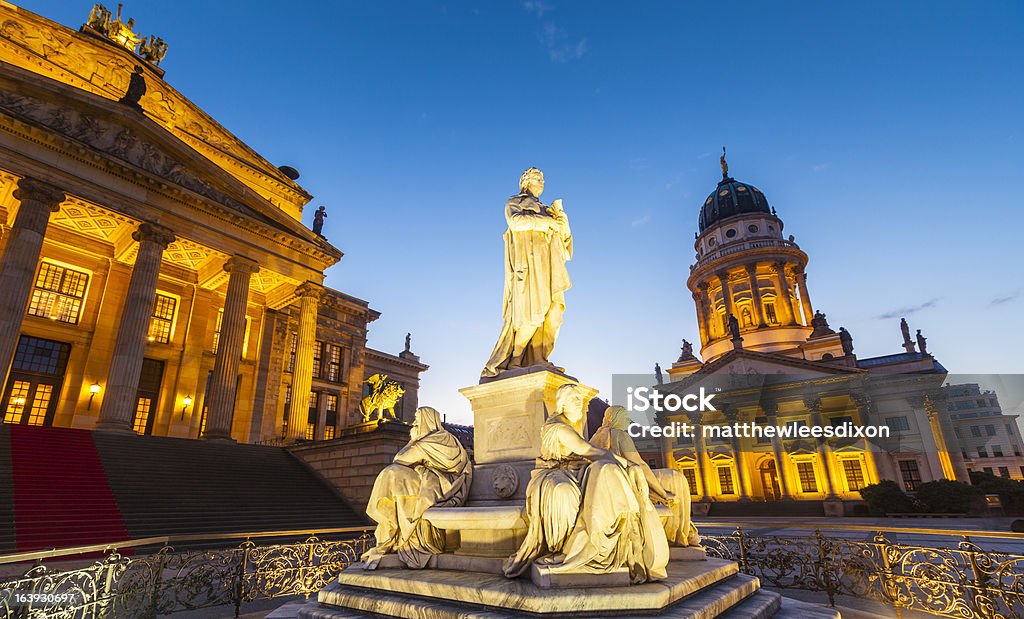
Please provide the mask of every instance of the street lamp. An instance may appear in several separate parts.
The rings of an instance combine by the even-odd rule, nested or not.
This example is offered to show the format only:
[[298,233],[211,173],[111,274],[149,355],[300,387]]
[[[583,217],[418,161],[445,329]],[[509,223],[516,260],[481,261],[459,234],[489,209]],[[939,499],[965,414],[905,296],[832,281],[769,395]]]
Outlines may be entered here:
[[88,401],[87,411],[91,411],[91,407],[93,400],[97,394],[101,391],[101,387],[98,382],[94,382],[89,388],[90,394],[89,403]]

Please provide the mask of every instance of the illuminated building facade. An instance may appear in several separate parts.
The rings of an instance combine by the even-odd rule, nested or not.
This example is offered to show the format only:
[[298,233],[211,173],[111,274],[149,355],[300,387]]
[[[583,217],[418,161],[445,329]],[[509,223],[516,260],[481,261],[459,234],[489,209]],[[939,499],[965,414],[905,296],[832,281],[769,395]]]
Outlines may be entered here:
[[0,373],[0,411],[5,422],[250,442],[331,438],[344,427],[361,421],[358,408],[367,375],[384,371],[406,389],[400,409],[409,416],[415,408],[419,374],[427,368],[409,350],[394,356],[366,348],[367,326],[380,315],[364,301],[323,286],[325,270],[339,261],[343,253],[300,221],[311,196],[296,183],[296,170],[272,165],[169,85],[157,63],[167,49],[158,38],[137,49],[103,34],[112,24],[95,13],[78,32],[6,3],[0,6]]
[[663,446],[670,465],[684,470],[696,499],[706,505],[714,501],[822,500],[827,514],[841,514],[850,502],[860,500],[859,488],[883,479],[898,480],[909,492],[922,482],[943,478],[967,481],[967,471],[948,416],[944,414],[946,394],[941,387],[947,371],[929,352],[918,351],[905,332],[903,353],[861,360],[853,352],[852,338],[845,330],[835,331],[811,303],[806,270],[808,258],[792,236],[783,236],[784,223],[758,188],[730,177],[723,153],[721,181],[701,207],[695,244],[696,258],[686,282],[695,302],[702,363],[686,343],[681,356],[667,371],[671,381],[658,389],[683,395],[704,384],[718,391],[719,411],[700,414],[672,414],[661,421],[696,423],[698,427],[746,422],[774,426],[868,425],[890,427],[888,440],[857,438],[806,439],[756,438],[715,439],[695,438],[665,439]]

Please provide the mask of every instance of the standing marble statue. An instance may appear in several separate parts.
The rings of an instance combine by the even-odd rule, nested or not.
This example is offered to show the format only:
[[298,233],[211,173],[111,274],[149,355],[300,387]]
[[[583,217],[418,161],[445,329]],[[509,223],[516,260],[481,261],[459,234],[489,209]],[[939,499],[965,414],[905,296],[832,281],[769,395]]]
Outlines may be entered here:
[[590,441],[594,446],[607,450],[626,459],[632,465],[640,468],[646,480],[652,503],[668,506],[672,514],[663,524],[667,539],[670,544],[678,546],[698,546],[701,540],[691,517],[691,496],[688,482],[681,471],[674,469],[662,469],[652,470],[639,454],[634,442],[628,433],[628,428],[631,422],[627,409],[621,406],[612,406],[605,410],[602,424]]
[[378,523],[375,532],[376,545],[361,556],[368,569],[374,569],[384,555],[396,553],[406,566],[417,569],[425,567],[432,556],[444,552],[444,534],[421,517],[428,508],[436,506],[458,507],[466,501],[472,479],[472,463],[459,441],[443,427],[440,413],[433,408],[421,407],[416,412],[409,443],[397,453],[392,464],[385,468],[376,478],[366,510],[371,519]]
[[505,214],[508,227],[504,235],[505,267],[503,306],[503,327],[493,351],[482,372],[482,378],[495,377],[504,370],[540,366],[557,369],[549,360],[560,327],[565,306],[564,294],[571,284],[565,263],[572,258],[573,243],[568,220],[559,198],[547,206],[538,200],[544,189],[544,176],[538,168],[528,168],[520,178],[520,193],[507,200]]
[[535,562],[547,567],[550,573],[610,573],[625,567],[633,584],[667,577],[668,543],[652,501],[644,472],[622,457],[586,442],[576,429],[583,418],[584,404],[582,387],[570,383],[560,387],[556,393],[556,414],[549,418],[541,430],[541,459],[526,489],[528,530],[519,550],[504,563],[504,574],[509,577],[521,575]]

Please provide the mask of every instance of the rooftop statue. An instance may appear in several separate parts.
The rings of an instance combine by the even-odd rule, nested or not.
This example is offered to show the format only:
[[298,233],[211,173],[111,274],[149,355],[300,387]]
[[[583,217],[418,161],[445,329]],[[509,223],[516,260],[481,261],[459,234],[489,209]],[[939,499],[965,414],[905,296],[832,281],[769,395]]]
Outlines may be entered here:
[[560,327],[565,306],[564,292],[572,286],[565,263],[572,258],[573,245],[569,222],[559,198],[547,206],[539,200],[544,188],[544,176],[538,168],[528,168],[520,178],[520,193],[507,200],[505,214],[508,227],[504,235],[505,252],[503,310],[503,326],[493,351],[482,372],[482,378],[495,377],[505,370],[541,366],[559,370],[549,360]]
[[408,567],[417,569],[426,567],[431,557],[444,551],[444,534],[421,517],[429,507],[457,507],[465,503],[472,480],[472,464],[464,448],[454,436],[443,427],[440,413],[433,408],[422,407],[416,410],[409,443],[396,454],[394,461],[377,476],[366,510],[368,516],[378,523],[374,533],[376,545],[361,556],[367,569],[374,569],[384,555],[397,553],[401,561]]
[[140,101],[147,91],[147,87],[141,66],[136,66],[129,79],[129,83],[125,93],[119,102],[135,109],[141,111]]
[[166,54],[168,48],[167,44],[162,38],[154,36],[150,36],[142,39],[138,49],[138,53],[143,59],[158,66]]
[[325,220],[328,216],[324,205],[322,205],[315,211],[312,229],[315,234],[322,237],[322,233]]
[[111,12],[102,4],[97,3],[93,7],[84,27],[112,41],[118,45],[136,54],[143,59],[155,65],[159,65],[167,51],[167,43],[157,36],[141,37],[134,31],[135,20],[130,18],[125,23],[121,19],[123,4],[119,2],[116,16],[112,16]]
[[625,458],[589,443],[577,432],[575,425],[583,419],[585,403],[581,386],[570,383],[561,386],[556,393],[556,410],[541,429],[541,461],[534,470],[526,490],[528,531],[517,552],[504,563],[504,574],[511,578],[528,570],[535,561],[553,574],[576,573],[607,574],[626,567],[632,584],[665,578],[669,549],[662,525],[649,496],[650,490],[643,470]]

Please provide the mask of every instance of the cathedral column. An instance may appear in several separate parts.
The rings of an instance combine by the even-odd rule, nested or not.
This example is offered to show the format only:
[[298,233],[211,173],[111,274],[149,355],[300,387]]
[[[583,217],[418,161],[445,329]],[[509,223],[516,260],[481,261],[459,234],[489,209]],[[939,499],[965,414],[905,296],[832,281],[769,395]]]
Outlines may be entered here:
[[97,431],[133,432],[132,421],[136,406],[137,393],[147,341],[147,336],[156,297],[156,291],[163,251],[174,239],[173,233],[164,227],[144,222],[131,237],[140,243],[132,270],[121,316],[108,375],[106,389],[96,427]]
[[246,322],[246,316],[251,276],[260,270],[258,264],[251,259],[235,255],[224,264],[223,269],[230,274],[227,288],[215,361],[210,383],[210,391],[207,395],[208,409],[204,438],[214,440],[231,441],[231,429],[233,413],[235,408],[239,366],[243,350]]
[[291,442],[305,440],[308,425],[309,401],[312,384],[312,378],[319,300],[324,287],[308,281],[296,288],[295,294],[300,300],[299,321],[295,362],[292,377],[292,395],[290,409],[288,413],[288,433],[284,440]]
[[[826,479],[827,494],[825,499],[834,499],[838,498],[835,490],[830,455],[831,457],[831,448],[824,438],[820,438],[815,441],[817,454],[822,466],[822,470]],[[805,399],[805,406],[812,414],[812,426],[823,426],[823,418],[821,412],[821,398]]]
[[752,296],[752,303],[754,310],[754,318],[757,324],[758,328],[765,328],[767,325],[764,315],[762,300],[759,287],[756,273],[757,265],[756,263],[746,265],[745,268],[749,279]]
[[[749,501],[746,481],[747,473],[743,457],[741,439],[739,436],[733,436],[732,441],[733,458],[737,476],[736,482],[739,490],[738,494],[740,501]],[[741,422],[741,415],[732,405],[724,405],[722,409],[724,416],[733,424]]]
[[722,293],[725,310],[725,316],[723,326],[723,332],[726,336],[729,334],[728,324],[729,316],[734,315],[734,311],[731,287],[729,283],[729,276],[727,271],[723,271],[716,274],[722,285]]
[[814,314],[812,307],[806,282],[807,276],[805,272],[801,270],[796,273],[796,278],[805,324],[810,325]]
[[711,339],[709,331],[710,326],[708,323],[704,305],[703,293],[698,287],[698,291],[693,293],[692,297],[695,303],[698,322],[699,334],[702,346],[707,344]]
[[699,412],[689,415],[692,427],[695,450],[696,470],[701,489],[701,496],[703,501],[711,500],[708,490],[708,482],[705,467],[705,449],[702,428],[701,415]]
[[[783,500],[792,500],[793,497],[789,488],[789,480],[787,474],[787,468],[781,438],[776,434],[772,436],[772,446],[781,493]],[[771,402],[766,404],[762,407],[766,414],[767,418],[767,425],[772,426],[778,426],[777,409],[777,403]]]
[[18,181],[17,188],[12,194],[21,202],[13,224],[9,232],[0,267],[0,360],[0,390],[4,387],[17,345],[27,305],[32,292],[36,267],[38,263],[50,213],[58,211],[66,196],[61,190],[49,184],[26,177]]
[[797,325],[798,321],[793,308],[791,291],[785,271],[786,263],[782,261],[775,263],[777,271],[779,290],[778,292],[779,308],[783,313],[782,319],[784,325]]

